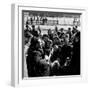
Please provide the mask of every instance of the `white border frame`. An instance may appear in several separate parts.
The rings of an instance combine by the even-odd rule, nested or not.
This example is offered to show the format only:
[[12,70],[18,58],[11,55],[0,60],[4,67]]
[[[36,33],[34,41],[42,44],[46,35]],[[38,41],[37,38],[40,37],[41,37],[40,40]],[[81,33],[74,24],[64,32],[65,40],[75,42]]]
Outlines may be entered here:
[[[85,27],[87,26],[85,21],[86,21],[87,14],[85,9],[83,8],[66,8],[68,7],[62,8],[57,8],[41,7],[36,7],[23,4],[12,4],[11,9],[11,31],[12,29],[11,38],[12,47],[11,58],[12,56],[11,61],[11,85],[14,86],[25,86],[40,85],[56,84],[65,83],[79,82],[83,82],[87,81],[87,64],[86,66],[87,62],[85,60],[83,47],[84,43],[83,41],[84,39],[84,33],[86,28]],[[43,79],[42,81],[40,80],[41,78],[32,78],[28,80],[24,79],[22,81],[22,42],[21,44],[22,40],[22,10],[32,10],[45,11],[66,12],[78,13],[82,13],[81,22],[82,22],[81,27],[82,28],[81,35],[81,46],[82,44],[81,48],[82,52],[81,53],[81,75],[77,76],[79,75],[71,76],[73,75],[68,76],[64,76],[54,77],[56,78],[52,77],[45,77],[41,79]],[[47,82],[48,80],[48,84]],[[33,79],[35,80],[32,80]]]

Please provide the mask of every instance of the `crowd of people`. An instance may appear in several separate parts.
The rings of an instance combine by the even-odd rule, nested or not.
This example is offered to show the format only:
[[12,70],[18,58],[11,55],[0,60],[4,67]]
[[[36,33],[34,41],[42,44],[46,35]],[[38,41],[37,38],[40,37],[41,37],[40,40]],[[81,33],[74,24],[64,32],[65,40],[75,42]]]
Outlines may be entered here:
[[42,34],[42,30],[39,25],[37,29],[34,24],[33,26],[32,24],[31,29],[28,24],[27,22],[26,24],[26,29],[24,31],[24,49],[26,61],[28,77],[37,77],[46,76],[50,76],[71,75],[79,75],[80,73],[80,31],[78,30],[78,26],[75,26],[68,28],[69,29],[65,31],[64,28],[62,28],[58,29],[57,25],[53,31],[50,29],[47,30],[47,34]]
[[80,23],[79,18],[65,17],[53,17],[39,16],[28,16],[26,19],[27,22],[27,19],[30,25],[36,24],[34,25],[52,25],[50,26],[57,25],[71,25],[75,24],[79,25]]
[[30,25],[35,24],[41,25],[45,25],[46,24],[48,20],[47,17],[35,16],[30,16],[32,17],[28,16],[28,20]]

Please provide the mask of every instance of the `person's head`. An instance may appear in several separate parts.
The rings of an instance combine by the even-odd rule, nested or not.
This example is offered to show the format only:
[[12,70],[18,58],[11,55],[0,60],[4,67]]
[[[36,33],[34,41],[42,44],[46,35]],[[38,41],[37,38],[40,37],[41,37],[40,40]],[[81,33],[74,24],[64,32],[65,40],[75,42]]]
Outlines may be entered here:
[[30,47],[35,50],[36,50],[40,48],[41,48],[39,40],[36,38],[34,36],[31,40],[31,44]]
[[60,34],[60,31],[57,33],[59,37]]
[[69,36],[70,35],[66,34],[64,39],[65,41],[66,46],[69,42]]
[[45,46],[45,42],[40,38],[39,37],[38,41],[40,45],[41,48]]
[[26,24],[26,28],[28,28],[29,23],[27,18]]
[[71,28],[69,26],[68,31],[71,31]]
[[53,39],[54,40],[58,41],[57,40],[59,39],[58,36],[54,36]]
[[55,31],[58,32],[58,28],[59,27],[55,26]]
[[52,32],[50,28],[48,31],[48,34],[51,34]]
[[78,31],[77,26],[74,26],[73,29],[73,33],[79,32]]
[[27,20],[26,23],[27,26],[29,24],[29,20]]
[[32,25],[32,29],[34,30],[35,29],[35,25]]
[[75,26],[76,30],[78,27],[79,26]]
[[44,41],[47,41],[49,38],[47,34],[44,34],[42,38]]
[[59,30],[62,32],[65,30],[62,28]]
[[28,30],[28,25],[26,25],[26,29]]
[[58,36],[55,36],[53,39],[53,44],[56,45],[54,44],[58,45],[59,44],[59,40]]
[[53,49],[54,47],[54,51],[57,51],[59,47],[57,46],[59,45],[54,45]]
[[80,32],[78,32],[75,37],[75,42],[81,41],[80,40]]

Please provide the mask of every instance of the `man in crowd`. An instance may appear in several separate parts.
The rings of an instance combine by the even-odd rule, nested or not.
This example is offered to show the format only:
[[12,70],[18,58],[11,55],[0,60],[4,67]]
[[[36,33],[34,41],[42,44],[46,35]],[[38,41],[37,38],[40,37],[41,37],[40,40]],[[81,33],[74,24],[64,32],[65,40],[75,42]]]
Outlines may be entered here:
[[44,56],[44,52],[40,43],[37,38],[33,37],[31,41],[31,44],[28,50],[27,62],[28,76],[31,77],[44,76],[48,76],[50,71],[48,70],[50,70],[49,65]]

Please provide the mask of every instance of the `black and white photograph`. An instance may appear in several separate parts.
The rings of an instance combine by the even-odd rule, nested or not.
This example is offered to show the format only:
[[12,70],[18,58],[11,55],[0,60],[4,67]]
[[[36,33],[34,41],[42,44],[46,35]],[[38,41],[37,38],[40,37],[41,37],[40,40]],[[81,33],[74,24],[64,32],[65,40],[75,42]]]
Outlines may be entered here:
[[23,78],[42,77],[64,76],[75,75],[80,75],[81,73],[81,61],[80,57],[81,53],[80,47],[81,35],[81,13],[67,12],[48,11],[28,10],[22,10],[22,48],[23,52],[22,53],[23,55],[22,60],[23,63],[22,68]]

